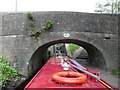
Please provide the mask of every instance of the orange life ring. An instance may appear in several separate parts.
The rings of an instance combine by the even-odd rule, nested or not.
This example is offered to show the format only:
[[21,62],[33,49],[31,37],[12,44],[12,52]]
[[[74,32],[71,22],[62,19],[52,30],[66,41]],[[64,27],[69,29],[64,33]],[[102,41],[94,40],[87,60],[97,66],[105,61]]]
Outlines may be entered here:
[[[82,73],[74,72],[60,72],[53,74],[52,79],[53,80],[57,82],[57,83],[70,84],[81,84],[85,83],[87,79],[87,75],[86,75]],[[71,78],[68,78],[69,77]]]

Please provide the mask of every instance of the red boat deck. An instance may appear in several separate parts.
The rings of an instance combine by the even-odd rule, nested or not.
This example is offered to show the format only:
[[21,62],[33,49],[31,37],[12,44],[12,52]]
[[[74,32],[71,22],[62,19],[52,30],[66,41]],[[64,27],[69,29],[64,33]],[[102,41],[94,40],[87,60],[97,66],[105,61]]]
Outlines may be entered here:
[[[63,84],[65,85],[61,84],[55,83],[51,78],[53,74],[64,70],[63,69],[61,66],[60,64],[59,66],[59,59],[61,58],[50,58],[47,62],[38,72],[33,78],[27,85],[25,88],[25,90],[33,90],[31,89],[36,90],[36,89],[38,90],[42,90],[40,89],[44,90],[48,89],[47,90],[53,89],[52,90],[54,89],[67,90],[67,89],[72,90],[84,89],[85,90],[94,90],[92,89],[96,90],[100,90],[102,89],[107,90],[107,88],[99,82],[98,81],[94,81],[90,79],[90,77],[88,78],[85,84],[79,85],[75,85],[71,84],[73,85]],[[72,71],[71,69],[68,71]]]

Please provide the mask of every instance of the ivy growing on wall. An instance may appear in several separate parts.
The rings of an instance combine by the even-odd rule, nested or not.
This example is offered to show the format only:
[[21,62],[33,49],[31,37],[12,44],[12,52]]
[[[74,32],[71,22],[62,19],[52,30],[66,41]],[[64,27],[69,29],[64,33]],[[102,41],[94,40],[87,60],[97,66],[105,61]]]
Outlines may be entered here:
[[33,17],[32,13],[30,12],[27,13],[27,18],[30,20],[34,20]]
[[32,27],[31,31],[31,35],[30,36],[35,38],[39,37],[42,32],[46,30],[50,30],[52,28],[53,24],[51,20],[48,20],[46,23],[39,27],[35,27],[35,24],[34,26],[33,21],[35,21],[34,17],[33,17],[32,13],[28,12],[27,14],[27,18],[31,21],[30,24],[31,29]]
[[48,30],[52,28],[52,24],[53,25],[51,20],[48,20],[47,23],[46,23],[43,25],[37,28],[38,27],[33,27],[31,32],[33,33],[29,36],[34,37],[36,38],[39,37],[41,33],[45,30]]

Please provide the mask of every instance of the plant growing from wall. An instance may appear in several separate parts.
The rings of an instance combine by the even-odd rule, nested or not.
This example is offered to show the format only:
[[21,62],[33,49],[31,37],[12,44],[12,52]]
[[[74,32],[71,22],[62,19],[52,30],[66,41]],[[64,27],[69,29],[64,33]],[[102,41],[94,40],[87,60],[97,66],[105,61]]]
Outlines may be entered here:
[[15,69],[10,66],[10,64],[7,59],[1,56],[0,57],[0,78],[1,76],[0,81],[0,85],[4,85],[9,82],[14,81],[20,77],[20,73]]
[[45,24],[38,28],[34,27],[33,26],[31,33],[32,31],[32,35],[29,36],[34,37],[36,38],[39,37],[42,32],[46,30],[48,30],[52,28],[53,24],[51,20],[48,20]]
[[30,12],[27,13],[27,18],[32,21],[33,19],[34,21],[32,13]]
[[49,30],[52,26],[53,25],[51,20],[48,20],[47,23],[44,24],[41,28],[41,30]]
[[29,12],[27,13],[27,17],[30,21],[29,26],[31,29],[31,33],[33,33],[29,36],[36,38],[39,37],[42,32],[46,30],[48,30],[52,28],[53,24],[51,20],[48,20],[46,23],[39,27],[35,27],[33,20],[34,21],[35,21],[33,16],[31,12]]

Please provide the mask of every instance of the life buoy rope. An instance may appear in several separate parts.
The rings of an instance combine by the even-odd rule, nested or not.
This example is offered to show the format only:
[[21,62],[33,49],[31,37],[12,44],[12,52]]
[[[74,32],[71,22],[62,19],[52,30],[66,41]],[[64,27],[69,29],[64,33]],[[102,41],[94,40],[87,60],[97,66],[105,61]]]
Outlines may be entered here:
[[[58,83],[69,84],[82,84],[86,82],[87,78],[87,76],[85,74],[76,72],[60,72],[53,74],[52,79],[53,80]],[[71,78],[68,78],[69,77]]]

